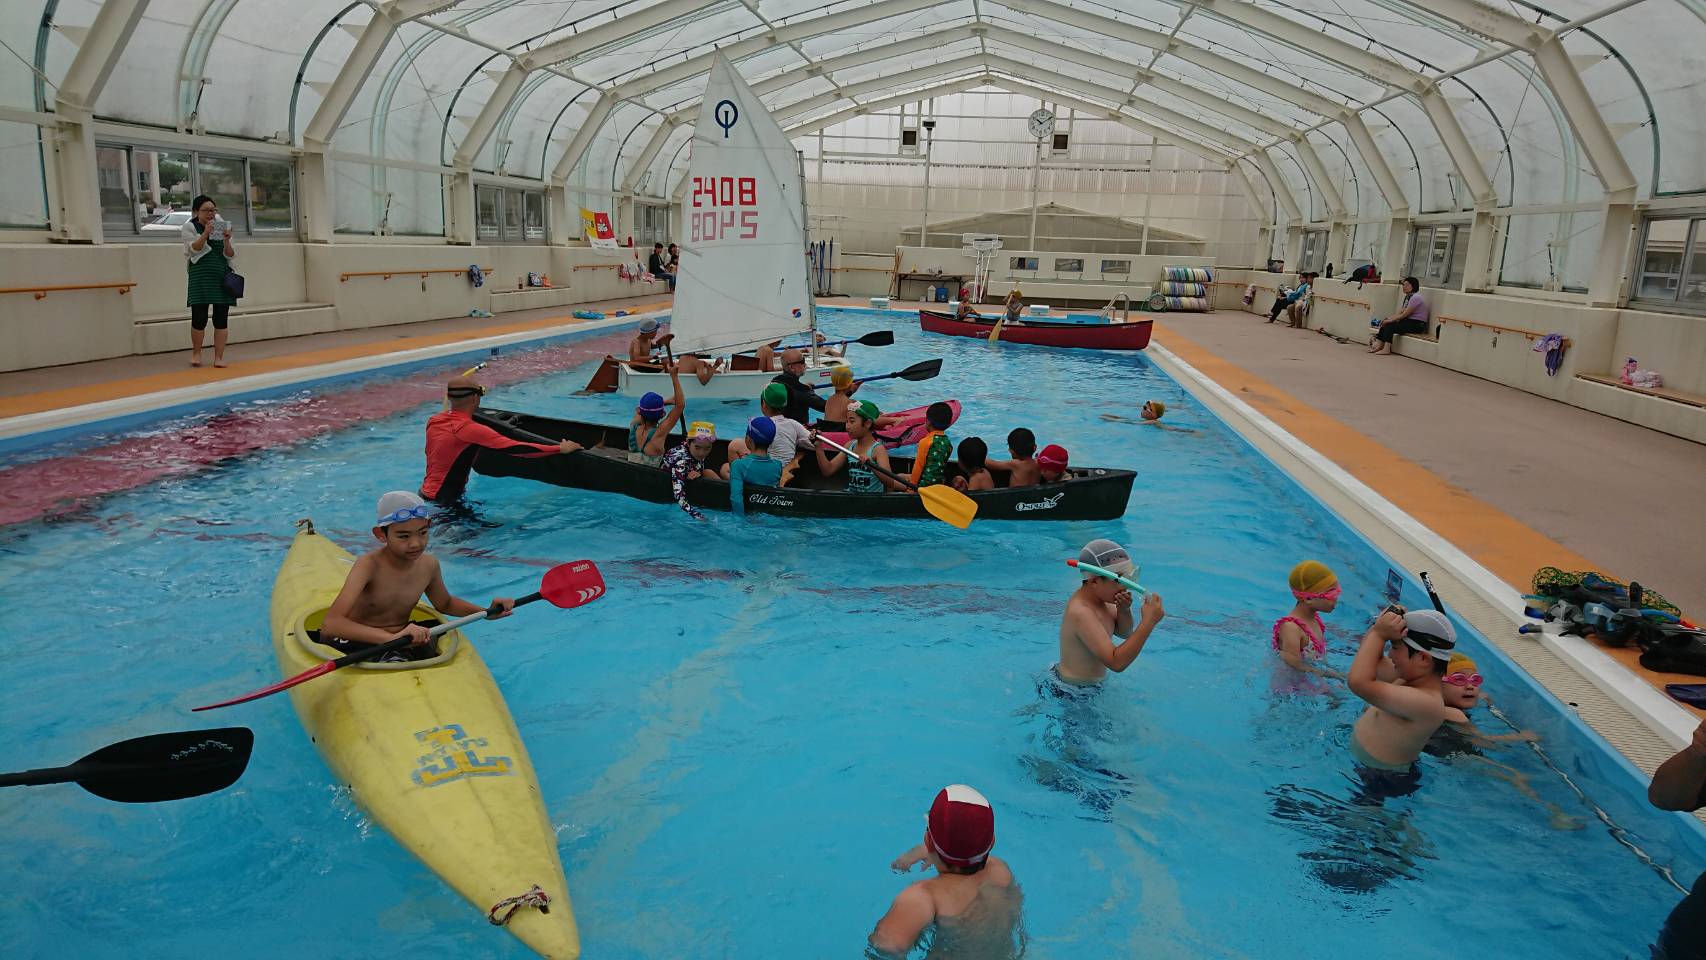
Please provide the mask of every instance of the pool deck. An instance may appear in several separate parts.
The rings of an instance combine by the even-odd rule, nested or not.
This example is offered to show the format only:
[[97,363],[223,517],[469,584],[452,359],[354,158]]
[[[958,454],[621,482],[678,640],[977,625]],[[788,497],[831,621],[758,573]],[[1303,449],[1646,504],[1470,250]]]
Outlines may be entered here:
[[[1597,570],[1650,585],[1699,620],[1706,609],[1706,510],[1672,505],[1706,503],[1706,447],[1407,358],[1366,356],[1363,347],[1276,325],[1239,311],[1158,316],[1154,357],[1218,414],[1233,413],[1234,426],[1401,562],[1432,570],[1446,600],[1585,718],[1646,772],[1667,755],[1679,725],[1672,716],[1668,736],[1652,737],[1659,727],[1614,690],[1621,682],[1649,688],[1701,679],[1642,671],[1630,650],[1606,650],[1628,673],[1607,662],[1564,668],[1554,645],[1515,636],[1512,616],[1472,584],[1442,571],[1438,556],[1419,552],[1384,519],[1325,480],[1324,464],[1338,468],[1438,535],[1475,564],[1520,593],[1538,566]],[[267,374],[304,371],[324,364],[574,324],[572,309],[643,311],[667,308],[668,301],[650,297],[349,331],[234,345],[229,368],[188,368],[186,351],[0,374],[0,419]],[[1248,427],[1250,410],[1326,458],[1313,467]],[[1577,675],[1584,671],[1619,674],[1593,686]],[[867,307],[867,300],[835,298],[822,304]],[[896,301],[893,310],[921,306]]]

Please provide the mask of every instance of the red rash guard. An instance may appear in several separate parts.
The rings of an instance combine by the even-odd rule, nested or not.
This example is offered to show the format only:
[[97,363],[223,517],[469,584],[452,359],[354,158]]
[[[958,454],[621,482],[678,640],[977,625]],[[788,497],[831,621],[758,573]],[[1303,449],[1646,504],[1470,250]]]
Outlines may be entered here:
[[475,459],[482,448],[529,456],[556,454],[560,450],[555,446],[514,440],[485,425],[474,422],[470,412],[444,411],[431,416],[426,427],[426,474],[419,492],[423,499],[446,503],[459,499],[463,493]]

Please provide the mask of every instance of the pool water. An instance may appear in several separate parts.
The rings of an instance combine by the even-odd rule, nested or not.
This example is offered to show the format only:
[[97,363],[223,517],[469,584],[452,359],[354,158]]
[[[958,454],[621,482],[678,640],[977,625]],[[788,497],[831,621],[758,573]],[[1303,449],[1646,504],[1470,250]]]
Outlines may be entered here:
[[[1380,598],[1389,562],[1200,407],[1142,354],[1053,350],[926,335],[894,313],[824,309],[819,316],[832,337],[894,327],[896,345],[851,353],[861,375],[946,357],[936,381],[871,383],[862,395],[894,410],[952,396],[966,404],[952,437],[984,436],[998,455],[1008,429],[1023,425],[1069,448],[1074,463],[1134,468],[1141,476],[1125,518],[1109,524],[866,522],[718,516],[696,524],[674,507],[484,476],[471,483],[477,518],[446,523],[433,534],[452,591],[474,600],[529,591],[550,562],[587,557],[601,565],[610,593],[577,611],[534,609],[472,630],[528,743],[557,833],[587,956],[605,958],[852,956],[903,884],[887,863],[921,838],[923,813],[942,784],[969,782],[996,805],[998,847],[1024,888],[1030,957],[1411,957],[1467,951],[1486,957],[1640,957],[1679,893],[1624,845],[1532,750],[1518,746],[1498,756],[1584,829],[1554,830],[1543,807],[1465,762],[1424,758],[1422,790],[1381,806],[1356,805],[1345,746],[1358,701],[1287,691],[1269,644],[1271,622],[1291,607],[1284,576],[1298,559],[1323,559],[1337,570],[1346,592],[1328,626],[1332,662],[1342,668]],[[204,725],[187,710],[275,678],[266,618],[270,583],[299,516],[353,549],[362,545],[378,493],[419,484],[423,425],[436,400],[160,478],[65,511],[0,528],[0,587],[14,600],[0,725],[12,732],[11,768],[63,763],[125,736]],[[527,956],[361,815],[330,779],[283,695],[204,718],[254,727],[256,754],[242,782],[212,797],[151,806],[112,805],[69,786],[0,791],[0,873],[14,880],[0,913],[0,939],[15,958],[227,955],[240,937],[245,956]],[[1135,665],[1092,697],[1061,698],[1047,682],[1061,609],[1076,580],[1062,560],[1097,535],[1129,544],[1169,614]],[[1636,774],[1472,637],[1490,692],[1635,843],[1688,884],[1706,864],[1706,845],[1691,822],[1645,808]],[[492,406],[583,419],[625,420],[631,400],[573,397],[591,370],[584,364],[496,389]],[[347,405],[351,392],[435,382],[448,368],[339,383],[295,399]],[[693,406],[728,435],[756,411],[741,403]],[[1166,401],[1168,430],[1125,423],[1149,397]],[[88,435],[31,456],[61,457],[125,439]],[[205,416],[149,428],[158,444],[203,428]]]

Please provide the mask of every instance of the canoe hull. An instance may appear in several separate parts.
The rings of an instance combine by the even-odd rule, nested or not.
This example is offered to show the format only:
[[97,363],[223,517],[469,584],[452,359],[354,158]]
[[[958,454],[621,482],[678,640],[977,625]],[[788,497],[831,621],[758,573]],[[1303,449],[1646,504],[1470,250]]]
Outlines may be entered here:
[[[481,452],[473,468],[483,475],[520,477],[561,486],[619,494],[655,503],[674,503],[669,474],[660,468],[627,462],[625,427],[554,419],[483,407],[476,419],[518,438],[572,439],[590,449],[569,456],[521,457],[494,451]],[[1113,468],[1075,468],[1069,482],[975,492],[968,495],[978,504],[978,520],[1107,520],[1124,516],[1135,473]],[[923,519],[929,516],[917,495],[910,493],[858,494],[844,491],[842,477],[823,478],[808,458],[788,488],[748,487],[746,495],[748,512],[788,516],[863,519]],[[729,510],[729,485],[723,481],[700,478],[685,485],[689,502],[703,510]],[[713,468],[725,461],[726,441],[718,441],[708,462]],[[911,461],[895,457],[896,473],[906,474]]]
[[[754,402],[762,391],[778,374],[773,372],[734,369],[717,374],[707,383],[700,383],[696,376],[681,377],[684,398],[688,400],[708,400]],[[624,396],[638,398],[649,392],[655,392],[667,398],[672,395],[673,388],[668,374],[638,368],[626,362],[618,361],[617,391]],[[802,379],[807,385],[830,384],[831,370],[842,362],[837,360],[818,366],[809,366]]]
[[[550,898],[548,914],[530,906],[517,910],[506,929],[542,956],[570,960],[579,957],[578,935],[556,842],[531,761],[495,682],[472,644],[457,631],[440,638],[441,657],[419,665],[352,666],[290,689],[298,716],[338,783],[345,784],[367,814],[481,912],[538,884]],[[275,652],[284,675],[293,675],[339,654],[330,648],[301,641],[340,589],[354,557],[311,529],[297,534],[276,579],[270,613]]]
[[[1146,348],[1151,338],[1153,322],[1147,319],[1118,323],[1051,323],[1028,319],[1022,322],[1003,324],[998,340],[1005,342],[1060,347],[1115,350],[1141,350]],[[996,321],[959,320],[948,314],[925,310],[919,310],[921,328],[927,332],[988,339]]]

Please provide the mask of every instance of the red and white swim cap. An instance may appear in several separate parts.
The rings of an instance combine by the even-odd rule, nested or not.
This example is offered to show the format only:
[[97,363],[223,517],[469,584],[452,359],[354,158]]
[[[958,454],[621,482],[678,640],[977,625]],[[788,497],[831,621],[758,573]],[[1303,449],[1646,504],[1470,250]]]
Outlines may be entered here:
[[1052,471],[1063,471],[1069,466],[1069,456],[1067,450],[1057,444],[1048,444],[1037,454],[1036,459],[1039,465]]
[[932,852],[946,864],[962,868],[974,866],[986,860],[992,850],[994,841],[994,813],[989,801],[976,789],[962,784],[954,784],[941,789],[929,810],[927,838]]

